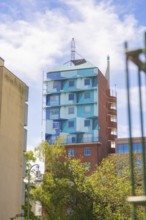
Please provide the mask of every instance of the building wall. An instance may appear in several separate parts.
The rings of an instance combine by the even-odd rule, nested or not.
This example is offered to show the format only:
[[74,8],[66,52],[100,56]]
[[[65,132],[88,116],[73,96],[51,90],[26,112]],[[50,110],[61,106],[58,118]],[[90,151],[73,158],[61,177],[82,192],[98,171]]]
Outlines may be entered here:
[[[121,154],[129,153],[129,139],[127,138],[117,138],[116,141],[116,153]],[[142,153],[142,138],[140,137],[134,137],[132,138],[132,142],[133,152],[136,153]],[[144,143],[146,146],[146,137],[144,137]],[[146,151],[146,147],[145,145],[145,149]]]
[[107,95],[108,83],[106,79],[103,74],[102,74],[100,70],[98,72],[98,88],[99,86],[98,96],[99,104],[98,102],[99,114],[99,139],[101,143],[102,148],[101,149],[101,153],[102,157],[103,157],[107,156],[108,152],[108,147],[109,143],[108,143],[107,122]]
[[[68,156],[80,158],[82,162],[90,164],[90,170],[94,171],[96,165],[101,162],[102,158],[107,156],[111,151],[111,142],[115,140],[116,135],[112,137],[112,131],[117,129],[117,122],[112,123],[113,118],[116,117],[116,109],[112,110],[111,108],[116,105],[116,97],[111,96],[110,92],[109,83],[105,76],[103,75],[97,67],[93,66],[89,68],[85,68],[81,69],[81,65],[69,67],[68,71],[59,71],[51,72],[47,73],[47,80],[45,81],[46,87],[46,139],[49,143],[55,142],[57,136],[64,136],[64,144],[65,144]],[[74,93],[74,99],[69,101],[69,95]],[[69,123],[73,123],[75,126],[69,126]],[[84,155],[86,150],[90,155]],[[71,115],[69,111],[73,111]],[[74,110],[70,109],[73,108]]]
[[[93,67],[89,68],[72,70],[57,72],[59,71],[47,73],[46,90],[46,138],[50,143],[54,142],[57,136],[64,136],[65,144],[73,143],[77,143],[87,142],[93,142],[97,141],[98,137],[98,112],[97,103],[98,99],[97,90],[97,68]],[[88,121],[84,122],[88,117]],[[92,140],[86,140],[90,138]]]
[[[89,170],[90,172],[94,171],[97,164],[99,164],[102,159],[102,149],[100,141],[99,143],[92,143],[80,144],[76,144],[66,145],[66,148],[68,155],[69,156],[73,158],[80,159],[82,163],[83,163],[88,166],[89,166]],[[86,155],[85,152],[85,151],[88,147],[90,150],[90,154]],[[69,155],[69,152],[72,152],[72,155]]]
[[26,121],[27,115],[26,111],[27,107],[26,103],[27,99],[28,91],[28,87],[19,79],[14,75],[6,68],[5,68],[1,62],[0,71],[0,168],[1,166],[0,177],[1,182],[0,185],[0,219],[7,220],[21,213],[21,206],[24,201],[23,183],[24,167],[24,162],[23,153],[25,149],[26,139],[25,141],[26,135],[26,130],[24,130],[24,125],[26,125]]

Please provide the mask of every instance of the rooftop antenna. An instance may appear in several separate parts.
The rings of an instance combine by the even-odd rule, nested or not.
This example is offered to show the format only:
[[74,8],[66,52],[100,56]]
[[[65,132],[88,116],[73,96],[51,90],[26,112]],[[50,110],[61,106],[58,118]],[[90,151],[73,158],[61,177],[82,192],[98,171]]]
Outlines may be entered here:
[[75,42],[74,38],[72,38],[71,45],[71,61],[75,60]]
[[108,54],[107,59],[107,67],[105,76],[107,80],[108,84],[108,87],[110,87],[110,58]]

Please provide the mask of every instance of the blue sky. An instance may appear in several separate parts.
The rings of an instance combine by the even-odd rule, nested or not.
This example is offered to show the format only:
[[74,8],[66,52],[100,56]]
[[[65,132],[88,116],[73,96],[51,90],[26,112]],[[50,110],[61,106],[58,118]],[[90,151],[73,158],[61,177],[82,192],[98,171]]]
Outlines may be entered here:
[[[42,122],[42,80],[43,74],[57,66],[64,63],[70,59],[70,43],[73,36],[76,42],[76,51],[92,63],[99,67],[104,74],[106,70],[106,56],[110,55],[111,77],[111,86],[112,90],[117,90],[118,104],[118,133],[120,137],[127,136],[127,119],[125,85],[125,79],[124,42],[128,40],[130,49],[142,47],[144,41],[143,37],[146,30],[146,0],[129,0],[125,1],[119,0],[109,0],[104,1],[100,0],[27,0],[0,0],[0,55],[5,61],[5,66],[13,72],[17,76],[23,80],[29,87],[29,104],[28,127],[28,149],[40,143],[43,129]],[[138,116],[137,104],[137,97],[136,84],[133,83],[131,103],[134,110],[133,114]],[[135,117],[136,121],[138,122],[134,124],[133,136],[139,136],[138,117]],[[130,65],[132,72],[136,71],[135,65]]]

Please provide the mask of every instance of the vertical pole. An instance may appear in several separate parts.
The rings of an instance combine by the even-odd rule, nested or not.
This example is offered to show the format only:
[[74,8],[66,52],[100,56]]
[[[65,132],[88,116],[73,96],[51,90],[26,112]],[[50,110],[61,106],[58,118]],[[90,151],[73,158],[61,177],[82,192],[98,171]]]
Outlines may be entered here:
[[[145,154],[145,147],[144,132],[143,117],[143,111],[142,98],[141,85],[142,87],[141,82],[141,74],[139,66],[138,69],[138,79],[139,95],[139,100],[140,116],[140,122],[141,136],[142,152],[142,163],[143,179],[143,187],[144,195],[146,195],[146,169]],[[146,220],[146,207],[144,207],[145,213],[144,219]]]
[[[144,64],[145,78],[145,108],[146,106],[146,33],[145,31],[144,38],[144,54],[145,60]],[[146,117],[143,119],[146,120]]]
[[31,220],[29,219],[30,215],[30,185],[31,171],[34,166],[38,166],[37,167],[39,170],[39,165],[37,164],[35,164],[31,166],[28,170],[28,181],[27,194],[28,194],[27,197],[28,195],[27,200],[27,220]]
[[144,69],[146,74],[146,33],[145,31],[144,38],[144,52],[145,58],[145,62]]
[[[128,117],[129,133],[129,157],[130,167],[131,183],[132,188],[131,191],[133,197],[135,194],[134,177],[134,168],[133,155],[133,151],[132,134],[132,125],[131,116],[130,99],[130,87],[129,76],[128,61],[128,57],[126,52],[127,50],[127,42],[125,42],[125,46],[126,62],[126,81],[127,97],[127,101]],[[135,220],[136,220],[136,217],[135,206],[136,205],[132,204],[132,219]]]
[[141,81],[140,68],[138,68],[138,78],[139,94],[139,99],[140,115],[140,124],[141,134],[142,150],[142,163],[143,169],[144,185],[144,195],[146,195],[146,169],[145,154],[145,149],[144,132],[143,117],[143,111],[142,98],[141,85]]
[[28,171],[28,189],[27,190],[28,194],[27,197],[28,195],[27,202],[27,220],[29,220],[29,204],[30,190],[30,168]]

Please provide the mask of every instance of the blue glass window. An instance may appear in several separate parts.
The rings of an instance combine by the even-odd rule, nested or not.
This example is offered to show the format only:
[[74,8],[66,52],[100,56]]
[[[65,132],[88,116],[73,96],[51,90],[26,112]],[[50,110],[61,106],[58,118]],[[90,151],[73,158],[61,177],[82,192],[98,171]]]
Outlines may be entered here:
[[68,110],[68,114],[74,114],[74,107],[69,107]]
[[85,113],[89,113],[91,111],[91,107],[90,106],[86,106],[85,105],[84,110]]
[[123,153],[123,144],[118,144],[117,154],[118,153],[120,154]]
[[60,128],[60,123],[58,122],[53,122],[53,128],[58,129]]
[[74,87],[74,80],[70,80],[69,83],[69,87]]
[[128,153],[129,152],[129,148],[128,144],[124,144],[123,146],[124,148],[124,152],[122,153]]
[[58,115],[59,113],[59,109],[57,108],[53,108],[50,110],[50,114],[53,115]]
[[76,142],[76,138],[74,137],[72,137],[72,143],[75,143]]
[[86,99],[90,98],[90,92],[86,92],[84,95],[85,100]]
[[60,88],[60,81],[54,81],[53,84],[53,88]]
[[136,153],[137,151],[137,144],[135,142],[133,145],[133,152]]
[[84,80],[84,85],[90,85],[90,78],[89,80],[88,78]]
[[85,148],[84,151],[84,155],[87,156],[91,156],[91,148]]
[[90,126],[90,120],[85,120],[84,123],[85,128],[86,127]]
[[68,124],[69,129],[70,128],[74,127],[74,121],[69,121]]
[[68,156],[72,156],[73,158],[74,154],[74,149],[68,149]]
[[74,100],[74,95],[75,94],[71,93],[69,95],[69,100]]
[[54,102],[52,101],[58,101],[59,100],[59,96],[57,95],[54,95],[50,96],[50,101]]
[[141,153],[142,151],[142,144],[140,142],[138,145],[138,153]]
[[67,143],[76,143],[76,136],[74,135],[68,135],[67,139]]

